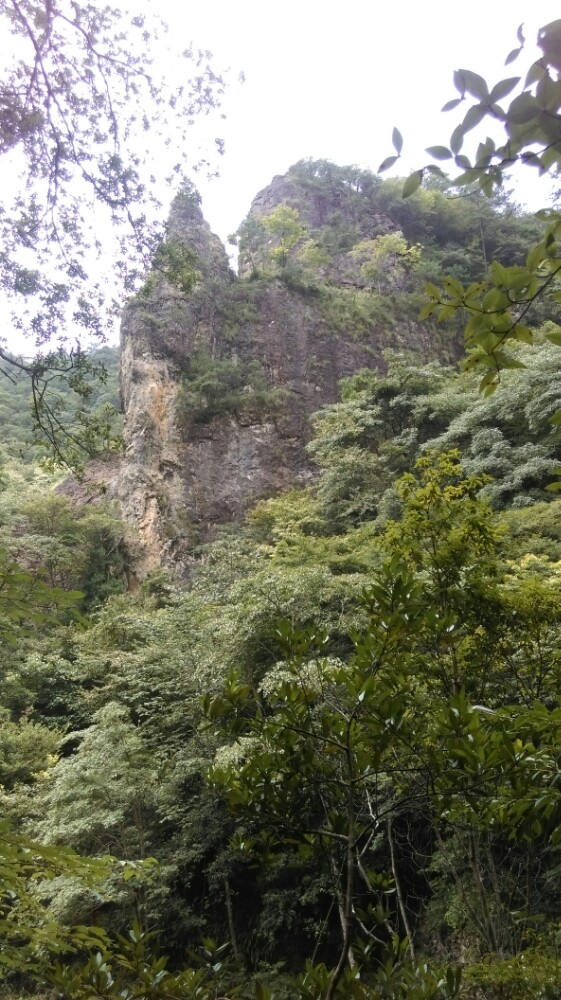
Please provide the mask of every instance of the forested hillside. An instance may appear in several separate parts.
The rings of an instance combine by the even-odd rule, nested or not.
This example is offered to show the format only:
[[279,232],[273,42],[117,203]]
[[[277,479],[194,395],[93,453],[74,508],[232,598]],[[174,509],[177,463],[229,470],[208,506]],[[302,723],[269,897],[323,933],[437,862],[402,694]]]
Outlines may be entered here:
[[[561,994],[561,755],[561,514],[560,213],[525,214],[498,189],[513,158],[546,170],[559,163],[561,21],[540,34],[543,58],[505,112],[499,104],[519,84],[516,77],[490,88],[476,73],[456,73],[457,101],[476,99],[446,146],[429,147],[429,154],[464,171],[455,183],[426,166],[404,182],[321,161],[301,161],[259,194],[236,235],[241,272],[235,277],[188,184],[179,192],[149,274],[124,311],[121,365],[125,447],[114,486],[93,475],[91,457],[119,449],[115,350],[100,353],[109,377],[85,390],[73,357],[60,351],[32,382],[39,397],[23,390],[25,367],[7,356],[0,404],[4,415],[0,473],[0,973],[6,1000],[553,1000]],[[502,150],[488,137],[472,162],[461,152],[464,134],[489,115],[503,123],[509,140]],[[82,481],[67,476],[80,451],[86,464]],[[50,441],[50,459],[36,436],[42,427]],[[394,129],[393,165],[403,140]]]
[[[560,980],[557,940],[559,665],[561,558],[560,503],[548,489],[561,456],[559,431],[549,418],[561,407],[556,348],[545,336],[558,329],[548,319],[530,345],[515,348],[525,367],[504,372],[499,392],[482,397],[474,373],[390,349],[383,372],[365,368],[341,383],[339,400],[314,414],[308,452],[317,472],[311,485],[264,500],[197,553],[190,585],[181,587],[163,570],[149,574],[135,593],[126,593],[128,552],[135,543],[111,507],[74,507],[35,466],[4,465],[2,498],[3,592],[0,760],[3,815],[28,841],[6,838],[5,875],[14,887],[2,914],[3,966],[13,990],[26,991],[37,978],[66,997],[110,997],[133,987],[135,996],[327,996],[336,959],[345,956],[336,995],[489,998],[554,996]],[[27,425],[18,419],[3,445],[8,455],[19,451]],[[488,230],[505,225],[500,205],[487,219]],[[534,225],[514,212],[510,225]]]
[[41,377],[45,391],[43,400],[39,389],[34,397],[32,383],[27,373],[16,361],[3,360],[0,381],[0,446],[6,456],[28,465],[52,458],[52,448],[40,425],[42,418],[46,416],[60,439],[61,447],[68,451],[78,440],[84,447],[80,449],[88,456],[88,445],[91,453],[114,442],[121,432],[118,374],[118,348],[103,347],[87,352],[86,359],[92,363],[94,371],[84,376],[85,388],[83,395],[73,391],[72,380],[67,381],[57,372],[65,366],[71,368],[72,361],[65,352],[53,356],[50,363],[47,355]]

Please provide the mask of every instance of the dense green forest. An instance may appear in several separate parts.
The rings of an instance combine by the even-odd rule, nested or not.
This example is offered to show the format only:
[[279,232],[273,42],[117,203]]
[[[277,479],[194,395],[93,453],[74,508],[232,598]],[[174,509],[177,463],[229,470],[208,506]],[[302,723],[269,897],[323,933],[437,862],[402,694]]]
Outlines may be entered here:
[[11,362],[8,355],[2,362],[0,382],[0,446],[6,459],[29,465],[45,463],[54,455],[51,445],[42,428],[46,415],[68,458],[73,451],[87,457],[117,444],[121,428],[118,374],[118,348],[104,346],[84,353],[84,360],[91,364],[92,372],[85,372],[79,392],[74,389],[72,381],[61,377],[60,371],[67,367],[72,371],[72,361],[65,350],[53,355],[46,355],[35,399],[31,380],[16,358]]
[[[482,396],[473,370],[431,362],[413,352],[387,351],[383,370],[364,370],[341,382],[340,401],[316,412],[309,452],[318,470],[314,485],[264,500],[199,552],[189,586],[179,587],[165,570],[151,573],[134,592],[127,591],[127,552],[132,540],[112,507],[100,501],[80,507],[60,489],[60,474],[38,466],[39,452],[27,451],[29,398],[10,380],[3,384],[2,406],[12,415],[4,427],[0,514],[2,569],[0,763],[4,882],[1,965],[13,996],[110,997],[453,997],[523,1000],[557,995],[561,981],[558,898],[561,710],[558,705],[561,565],[561,502],[548,490],[561,459],[559,426],[550,419],[561,407],[555,325],[546,302],[536,307],[534,342],[511,348],[519,367],[503,372],[498,392]],[[481,218],[492,254],[505,242],[515,256],[540,225],[503,201],[448,200],[438,185],[404,203],[401,247],[421,247],[410,269],[395,260],[347,294],[392,299],[396,315],[416,317],[423,283],[461,254],[468,281],[482,271]],[[290,257],[278,267],[273,255],[249,281],[311,282],[333,297],[326,257],[307,278]],[[376,197],[401,212],[397,182],[376,182]],[[115,401],[112,375],[92,399],[93,409]],[[215,412],[239,405],[220,382],[219,369]],[[72,401],[61,395],[61,412],[72,413]],[[185,398],[196,419],[201,400]],[[441,336],[458,338],[454,323]],[[103,357],[114,374],[114,353]]]
[[[288,172],[313,193],[314,218],[290,199],[261,218],[249,215],[236,236],[242,264],[238,311],[274,283],[316,302],[327,336],[344,328],[352,339],[385,329],[385,353],[341,383],[339,401],[314,413],[308,450],[317,474],[306,486],[263,499],[194,552],[188,583],[161,568],[136,581],[131,571],[136,540],[106,497],[71,490],[63,465],[118,445],[115,351],[101,354],[109,376],[84,391],[82,359],[58,352],[53,370],[36,360],[30,395],[25,366],[4,354],[0,483],[0,967],[4,997],[49,1000],[344,1000],[554,1000],[561,992],[561,907],[558,893],[561,835],[561,569],[559,291],[561,219],[554,210],[529,218],[501,194],[503,171],[517,159],[545,171],[560,165],[560,21],[539,33],[542,55],[505,111],[500,104],[521,82],[511,77],[490,89],[479,75],[459,70],[453,107],[475,99],[446,146],[429,147],[429,155],[463,171],[454,186],[433,163],[400,182],[320,161],[302,161]],[[200,355],[185,373],[176,416],[186,427],[238,415],[254,396],[272,421],[288,400],[270,396],[262,369]],[[41,144],[49,119],[25,109],[20,88],[1,90],[0,153],[24,141],[32,175],[59,183],[85,157]],[[44,296],[40,335],[54,331],[70,292],[18,265],[17,251],[2,254],[3,287]],[[143,196],[138,176],[115,153],[99,176],[86,177],[117,215]],[[197,280],[193,256],[164,241],[154,253],[158,281],[179,278],[176,294],[191,294]],[[473,162],[461,151],[466,133],[490,116],[505,126],[505,146],[484,139]],[[94,112],[70,91],[75,69],[57,99],[97,129],[106,91],[93,90]],[[79,77],[87,92],[103,64],[76,6],[71,28],[85,38],[88,73]],[[32,198],[12,237],[30,250],[35,206]],[[31,72],[28,93],[46,78],[37,106],[51,110],[49,76]],[[49,16],[27,26],[57,52]],[[420,309],[432,334],[424,344],[411,343]],[[60,238],[80,234],[82,217],[67,213]],[[358,209],[366,197],[377,223],[368,233]],[[396,128],[393,155],[382,166],[396,163],[404,141]],[[72,256],[66,274],[83,281],[82,265]],[[81,300],[83,324],[96,327],[87,301]],[[50,431],[50,460],[37,438]],[[102,30],[88,7],[90,30]]]

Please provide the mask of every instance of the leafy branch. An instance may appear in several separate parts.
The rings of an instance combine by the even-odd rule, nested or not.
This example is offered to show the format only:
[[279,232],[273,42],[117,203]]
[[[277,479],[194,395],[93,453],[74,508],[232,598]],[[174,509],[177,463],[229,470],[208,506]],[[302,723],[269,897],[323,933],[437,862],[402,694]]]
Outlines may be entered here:
[[[474,98],[462,120],[453,130],[447,145],[432,145],[426,150],[434,161],[451,161],[461,172],[449,180],[450,187],[479,190],[489,197],[503,186],[505,175],[516,164],[537,169],[540,175],[557,172],[561,166],[561,19],[539,29],[537,40],[542,55],[532,63],[523,81],[521,76],[505,78],[490,88],[484,78],[470,70],[461,69],[454,72],[454,83],[459,96],[444,104],[445,113],[456,109],[469,98]],[[549,295],[556,302],[561,301],[558,278],[561,267],[561,214],[554,210],[537,213],[546,226],[542,240],[529,249],[524,267],[505,267],[498,261],[492,262],[487,280],[464,287],[455,277],[445,277],[441,290],[433,284],[426,285],[428,301],[421,313],[422,319],[432,315],[445,320],[461,309],[468,314],[464,342],[469,353],[468,367],[482,369],[481,389],[488,393],[495,390],[503,369],[524,366],[503,348],[511,341],[532,342],[532,330],[524,322],[532,305]],[[488,117],[503,129],[502,141],[497,143],[489,136],[479,143],[473,161],[463,151],[465,137]],[[412,196],[428,174],[446,177],[438,163],[432,162],[410,174],[403,185],[403,198]],[[383,171],[393,166],[401,156],[404,141],[399,131],[394,128],[393,139],[395,154],[385,159],[378,170]],[[521,25],[517,33],[519,45],[509,53],[505,63],[510,64],[518,58],[526,42]],[[503,103],[518,87],[518,92],[507,105]],[[556,334],[551,334],[552,343],[560,343]]]

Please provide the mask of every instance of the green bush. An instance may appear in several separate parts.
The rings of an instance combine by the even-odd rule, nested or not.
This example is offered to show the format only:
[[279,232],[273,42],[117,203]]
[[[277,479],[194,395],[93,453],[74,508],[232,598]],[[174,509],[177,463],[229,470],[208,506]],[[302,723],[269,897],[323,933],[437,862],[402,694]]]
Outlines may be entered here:
[[557,956],[537,948],[530,948],[518,955],[507,959],[502,959],[495,957],[466,969],[464,975],[464,986],[461,994],[462,1000],[557,1000],[561,990],[561,959]]
[[241,415],[273,413],[286,397],[286,390],[268,388],[264,370],[257,360],[246,362],[236,359],[214,359],[204,351],[199,351],[191,358],[179,391],[176,406],[176,412],[179,423],[185,428],[191,425],[208,423],[219,414],[227,412]]

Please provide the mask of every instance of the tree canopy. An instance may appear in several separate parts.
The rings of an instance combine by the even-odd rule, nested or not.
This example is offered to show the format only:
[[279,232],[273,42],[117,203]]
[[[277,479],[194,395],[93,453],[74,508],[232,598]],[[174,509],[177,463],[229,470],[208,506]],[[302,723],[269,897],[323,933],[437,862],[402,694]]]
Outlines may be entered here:
[[[176,55],[178,84],[164,80],[156,66],[164,44],[165,26],[152,17],[128,16],[116,8],[61,0],[1,0],[0,21],[6,59],[0,86],[0,166],[5,171],[0,219],[0,288],[12,306],[11,324],[30,340],[30,353],[37,352],[35,361],[15,360],[33,384],[35,421],[57,447],[57,426],[50,419],[49,399],[53,381],[68,380],[81,392],[92,366],[79,344],[103,340],[125,292],[134,288],[149,263],[167,269],[159,196],[199,162],[190,152],[190,133],[195,119],[219,107],[224,83],[211,67],[210,53],[190,48]],[[0,357],[13,363],[3,332],[0,336]],[[107,275],[109,258],[113,274]]]

